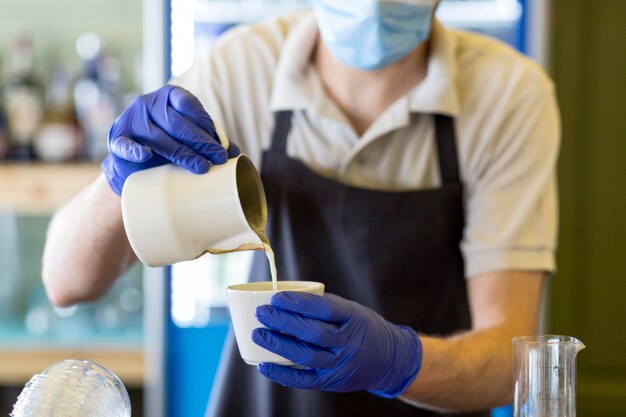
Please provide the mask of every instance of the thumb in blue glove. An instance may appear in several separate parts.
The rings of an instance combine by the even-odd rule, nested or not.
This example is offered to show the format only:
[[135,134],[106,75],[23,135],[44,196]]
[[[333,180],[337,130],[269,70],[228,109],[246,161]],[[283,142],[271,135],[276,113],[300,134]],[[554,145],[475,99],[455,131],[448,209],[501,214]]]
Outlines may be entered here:
[[421,367],[422,357],[422,347],[420,339],[412,329],[390,323],[367,307],[332,294],[321,296],[299,292],[280,292],[272,297],[271,304],[257,307],[257,319],[268,328],[255,329],[251,336],[255,343],[306,368],[302,369],[263,362],[258,368],[262,375],[282,385],[295,388],[340,392],[349,392],[366,390],[385,398],[394,398],[402,394],[416,377]]
[[167,85],[151,93],[137,97],[131,104],[118,118],[110,129],[108,142],[109,154],[102,164],[102,169],[111,187],[116,194],[121,195],[123,185],[129,175],[137,171],[169,163],[173,163],[198,174],[206,173],[209,169],[210,163],[219,164],[226,162],[228,158],[239,155],[239,148],[230,142],[227,151],[221,143],[227,146],[227,139],[219,136],[214,123],[197,98],[187,91],[179,87]]

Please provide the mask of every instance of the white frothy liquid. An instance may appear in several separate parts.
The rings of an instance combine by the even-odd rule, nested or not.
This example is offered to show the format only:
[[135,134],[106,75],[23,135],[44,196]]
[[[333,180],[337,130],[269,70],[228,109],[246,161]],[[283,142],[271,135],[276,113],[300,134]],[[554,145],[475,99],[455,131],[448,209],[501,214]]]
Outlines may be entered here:
[[265,245],[264,243],[264,250],[267,258],[268,258],[270,269],[272,280],[272,287],[275,292],[278,289],[277,286],[277,273],[276,269],[274,252],[269,244]]
[[263,244],[263,250],[264,250],[269,263],[272,281],[272,287],[275,292],[278,288],[277,283],[277,272],[275,262],[275,258],[274,253],[269,243],[267,236],[264,232],[259,233],[259,235]]
[[[263,187],[258,183],[251,180],[252,176],[239,178],[239,170],[238,172],[238,191],[242,208],[249,225],[262,242],[262,248],[256,247],[255,249],[263,249],[265,253],[269,263],[272,281],[272,287],[275,292],[278,288],[277,281],[277,274],[274,253],[270,245],[269,240],[265,231],[267,214],[267,209],[264,198],[260,198],[259,191]],[[252,249],[252,248],[246,245],[246,249]]]

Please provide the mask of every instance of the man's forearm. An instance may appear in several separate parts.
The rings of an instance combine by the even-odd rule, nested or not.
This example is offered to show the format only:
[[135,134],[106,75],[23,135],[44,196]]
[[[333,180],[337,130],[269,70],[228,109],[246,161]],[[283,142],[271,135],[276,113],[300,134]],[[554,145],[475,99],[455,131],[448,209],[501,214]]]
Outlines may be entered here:
[[43,266],[42,275],[48,296],[53,303],[59,305],[66,305],[95,299],[102,295],[122,272],[126,270],[135,260],[123,228],[119,197],[112,192],[102,175],[58,211],[54,216],[49,227],[43,258]]
[[468,290],[473,330],[447,338],[421,337],[423,345],[423,357],[422,368],[413,382],[403,395],[404,400],[417,403],[423,407],[454,411],[467,411],[484,410],[511,402],[513,393],[513,375],[512,340],[513,336],[536,334],[540,314],[544,274],[540,271],[502,271],[479,275],[468,280]]
[[415,403],[422,407],[445,411],[468,411],[483,410],[512,401],[512,357],[511,332],[503,328],[496,328],[468,332],[448,339],[429,337],[421,337],[424,355],[422,368],[412,384],[403,395],[402,399]]

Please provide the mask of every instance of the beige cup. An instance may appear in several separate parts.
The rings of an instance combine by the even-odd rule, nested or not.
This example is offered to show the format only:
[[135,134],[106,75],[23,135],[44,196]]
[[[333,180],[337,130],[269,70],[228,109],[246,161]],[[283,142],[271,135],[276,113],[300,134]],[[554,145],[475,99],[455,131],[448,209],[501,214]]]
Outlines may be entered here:
[[122,211],[124,227],[133,250],[143,263],[150,266],[161,266],[194,259],[207,252],[216,253],[263,249],[263,244],[259,236],[265,229],[267,210],[265,195],[260,178],[252,162],[243,154],[223,164],[213,165],[208,173],[201,175],[191,173],[185,169],[170,164],[136,172],[127,178],[122,193]]
[[264,327],[256,318],[256,307],[270,303],[271,297],[279,291],[300,291],[320,295],[324,294],[324,284],[316,282],[304,281],[277,281],[278,290],[273,290],[272,281],[262,281],[228,286],[227,295],[231,318],[239,351],[245,362],[251,365],[256,365],[262,362],[271,362],[284,365],[294,365],[290,361],[257,345],[251,338],[252,331],[257,328]]

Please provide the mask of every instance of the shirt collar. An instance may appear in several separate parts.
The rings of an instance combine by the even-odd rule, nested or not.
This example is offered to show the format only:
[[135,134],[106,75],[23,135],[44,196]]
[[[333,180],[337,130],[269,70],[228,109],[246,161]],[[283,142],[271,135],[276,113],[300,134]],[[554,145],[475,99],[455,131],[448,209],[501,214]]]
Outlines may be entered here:
[[443,24],[435,19],[433,24],[429,58],[426,77],[409,94],[409,111],[417,113],[427,113],[444,114],[452,116],[458,116],[460,109],[456,78],[457,74],[456,47],[456,38],[453,32],[445,28]]
[[270,106],[273,111],[286,110],[311,107],[321,99],[319,89],[316,84],[318,80],[313,67],[310,65],[314,49],[317,41],[318,33],[314,14],[310,13],[300,21],[294,29],[289,32],[280,53],[274,77],[270,102]]
[[[316,44],[318,33],[314,14],[310,13],[289,33],[282,48],[275,73],[270,102],[272,111],[308,108],[320,113],[329,103],[315,70],[310,64],[312,54]],[[408,111],[416,113],[434,113],[455,116],[459,114],[459,101],[456,89],[456,39],[453,33],[445,28],[436,18],[433,22],[431,47],[426,78],[408,94]]]

